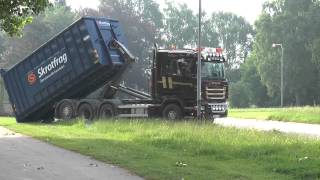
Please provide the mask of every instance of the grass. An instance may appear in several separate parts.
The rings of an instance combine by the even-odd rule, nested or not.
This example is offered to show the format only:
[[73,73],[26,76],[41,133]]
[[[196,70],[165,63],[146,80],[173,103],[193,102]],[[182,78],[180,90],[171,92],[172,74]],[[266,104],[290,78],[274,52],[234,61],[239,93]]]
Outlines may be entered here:
[[216,126],[209,122],[171,122],[160,120],[141,120],[135,119],[127,120],[121,119],[117,120],[99,121],[89,124],[82,121],[62,122],[51,124],[32,123],[28,124],[18,124],[11,118],[0,118],[0,125],[58,146],[90,156],[96,159],[120,166],[148,179],[241,179],[320,179],[320,141],[305,137],[284,135],[278,132],[260,132],[252,130],[241,130]]
[[273,120],[284,121],[294,122],[313,123],[320,123],[320,107],[294,107],[290,108],[260,108],[238,109],[231,109],[229,115],[231,117],[243,118],[254,119]]

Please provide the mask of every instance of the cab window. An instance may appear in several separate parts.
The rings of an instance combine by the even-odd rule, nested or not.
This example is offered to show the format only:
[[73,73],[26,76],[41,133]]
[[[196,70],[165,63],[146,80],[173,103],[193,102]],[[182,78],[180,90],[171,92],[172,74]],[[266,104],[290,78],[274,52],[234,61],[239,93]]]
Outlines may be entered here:
[[194,59],[184,58],[176,58],[172,59],[169,59],[169,61],[166,68],[167,70],[168,75],[186,77],[193,77],[191,76],[195,74],[195,64],[193,60]]

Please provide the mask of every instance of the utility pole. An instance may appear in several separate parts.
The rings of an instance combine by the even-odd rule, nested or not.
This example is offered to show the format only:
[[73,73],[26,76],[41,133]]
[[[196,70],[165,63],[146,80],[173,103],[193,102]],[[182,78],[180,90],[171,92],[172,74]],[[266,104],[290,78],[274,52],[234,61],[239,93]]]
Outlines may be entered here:
[[197,116],[200,120],[201,116],[201,0],[199,0],[199,9],[198,32],[198,55],[197,72]]
[[284,65],[283,61],[284,53],[284,49],[282,44],[274,44],[276,43],[272,44],[273,49],[274,48],[278,46],[281,48],[281,63],[280,61],[281,65],[281,91],[280,89],[281,93],[280,91],[281,95],[281,107],[283,107],[283,103],[284,87],[284,74],[283,76],[284,72],[283,74]]

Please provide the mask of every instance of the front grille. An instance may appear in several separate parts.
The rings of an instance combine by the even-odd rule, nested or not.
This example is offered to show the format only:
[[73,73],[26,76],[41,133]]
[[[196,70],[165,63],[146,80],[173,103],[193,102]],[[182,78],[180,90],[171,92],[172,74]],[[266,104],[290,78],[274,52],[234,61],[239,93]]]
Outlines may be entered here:
[[209,100],[222,100],[226,98],[226,87],[206,87],[206,98]]

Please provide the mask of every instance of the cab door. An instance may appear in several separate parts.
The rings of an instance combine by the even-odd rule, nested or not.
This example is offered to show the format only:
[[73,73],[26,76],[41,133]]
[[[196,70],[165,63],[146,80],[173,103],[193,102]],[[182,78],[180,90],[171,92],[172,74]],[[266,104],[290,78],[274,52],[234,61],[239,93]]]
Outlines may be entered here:
[[181,54],[167,53],[165,57],[163,55],[160,63],[160,68],[158,82],[159,93],[163,96],[177,96],[181,98],[186,100],[190,99],[194,99],[196,94],[196,66],[194,57],[189,57],[185,54]]

